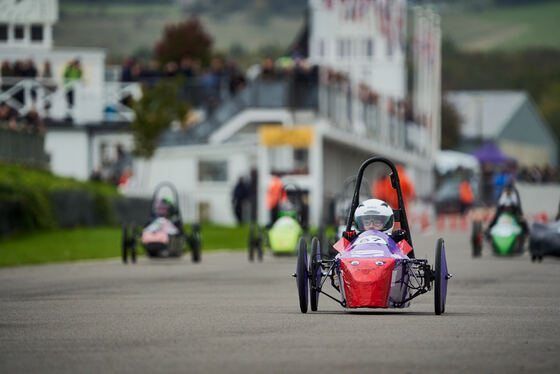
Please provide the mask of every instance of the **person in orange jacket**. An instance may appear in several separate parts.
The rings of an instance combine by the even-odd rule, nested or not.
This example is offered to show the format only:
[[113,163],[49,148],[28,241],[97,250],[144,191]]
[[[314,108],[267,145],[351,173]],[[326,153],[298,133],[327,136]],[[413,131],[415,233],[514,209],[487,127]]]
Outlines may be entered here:
[[283,185],[280,177],[277,173],[273,173],[267,191],[266,197],[267,203],[267,207],[270,213],[270,218],[269,227],[275,222],[278,217],[279,213],[279,207],[280,203],[285,197],[285,192],[283,189]]
[[466,178],[460,183],[459,188],[460,210],[461,215],[464,215],[471,207],[474,202],[475,197],[470,184],[469,180]]
[[[386,201],[390,205],[392,209],[396,209],[400,208],[398,205],[398,199],[396,190],[392,188],[390,176],[386,176],[377,180],[372,187],[372,196],[378,199]],[[414,200],[416,196],[414,186],[411,180],[405,172],[402,165],[397,165],[397,170],[399,177],[401,190],[405,207],[409,201]]]

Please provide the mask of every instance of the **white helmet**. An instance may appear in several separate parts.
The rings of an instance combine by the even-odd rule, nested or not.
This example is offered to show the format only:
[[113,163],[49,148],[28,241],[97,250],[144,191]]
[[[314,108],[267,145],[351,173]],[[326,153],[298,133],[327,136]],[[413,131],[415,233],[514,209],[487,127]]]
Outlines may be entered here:
[[362,232],[368,230],[375,230],[380,231],[388,235],[390,235],[394,226],[394,216],[393,211],[389,205],[385,201],[377,199],[369,199],[359,204],[354,215],[354,220],[358,231]]
[[509,188],[506,188],[501,194],[498,203],[499,206],[508,207],[515,207],[519,205],[518,201],[517,196],[513,190]]

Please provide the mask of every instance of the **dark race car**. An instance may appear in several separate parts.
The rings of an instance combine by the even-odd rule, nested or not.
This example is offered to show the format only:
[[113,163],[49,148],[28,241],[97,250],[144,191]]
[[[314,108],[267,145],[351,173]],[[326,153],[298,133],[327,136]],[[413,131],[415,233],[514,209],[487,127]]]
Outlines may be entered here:
[[529,248],[532,261],[536,261],[537,260],[542,261],[543,257],[550,256],[560,257],[560,221],[546,224],[537,222],[532,223],[529,244]]

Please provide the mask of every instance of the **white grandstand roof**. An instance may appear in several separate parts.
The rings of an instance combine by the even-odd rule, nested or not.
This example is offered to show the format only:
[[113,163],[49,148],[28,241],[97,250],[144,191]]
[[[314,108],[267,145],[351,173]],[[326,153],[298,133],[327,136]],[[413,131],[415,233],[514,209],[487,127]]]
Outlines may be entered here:
[[493,139],[499,135],[507,124],[527,99],[526,93],[522,91],[451,91],[447,93],[446,97],[456,108],[463,120],[461,127],[461,136],[464,138],[478,138],[482,135],[482,139]]

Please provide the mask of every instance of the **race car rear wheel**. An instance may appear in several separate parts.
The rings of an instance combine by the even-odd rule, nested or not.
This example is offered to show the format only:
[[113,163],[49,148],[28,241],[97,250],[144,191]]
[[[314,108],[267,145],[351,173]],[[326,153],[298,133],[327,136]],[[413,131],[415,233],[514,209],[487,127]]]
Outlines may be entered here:
[[263,261],[263,233],[259,230],[258,229],[258,234],[256,240],[256,247],[258,260],[261,262]]
[[254,254],[257,240],[256,239],[255,229],[255,225],[251,223],[249,226],[248,243],[248,257],[250,262],[254,261]]
[[302,313],[306,313],[308,308],[308,282],[307,259],[307,243],[303,237],[299,239],[297,250],[298,254],[296,270],[296,280],[298,291],[300,309]]
[[122,231],[121,251],[122,257],[122,261],[125,265],[128,261],[127,260],[128,237],[128,233],[127,226],[123,224]]
[[481,256],[483,241],[483,235],[482,226],[481,222],[474,222],[473,225],[473,230],[471,239],[472,249],[472,255],[473,257],[477,257]]
[[137,229],[133,224],[131,227],[131,236],[129,241],[131,250],[131,259],[132,263],[136,263],[137,257],[137,249],[136,245],[137,237]]
[[191,248],[192,252],[191,257],[192,262],[198,263],[201,259],[201,239],[200,226],[197,224],[193,224],[192,231]]
[[448,272],[445,253],[445,245],[443,239],[439,238],[437,242],[436,248],[435,265],[435,281],[434,290],[435,312],[436,315],[442,315],[445,311],[447,288],[448,279],[451,277]]
[[310,303],[312,311],[317,311],[318,307],[318,303],[320,291],[319,288],[321,284],[321,248],[319,239],[317,237],[313,237],[312,242],[311,261],[310,265],[309,270]]

